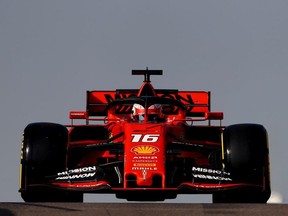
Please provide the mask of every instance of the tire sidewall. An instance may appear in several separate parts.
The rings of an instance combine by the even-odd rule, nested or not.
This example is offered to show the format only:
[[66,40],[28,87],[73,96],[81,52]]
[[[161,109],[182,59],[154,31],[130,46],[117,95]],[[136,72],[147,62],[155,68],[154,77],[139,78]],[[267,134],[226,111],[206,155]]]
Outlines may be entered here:
[[21,188],[25,188],[31,183],[43,183],[45,176],[57,173],[57,172],[65,169],[66,153],[66,148],[68,137],[68,132],[66,127],[62,125],[53,123],[30,123],[24,130],[23,136],[23,140],[21,158]]
[[263,176],[266,180],[266,186],[270,185],[269,158],[269,154],[268,137],[266,129],[262,125],[256,124],[237,124],[226,127],[223,133],[223,145],[224,159],[225,169],[227,169],[235,180],[259,185],[263,184]]

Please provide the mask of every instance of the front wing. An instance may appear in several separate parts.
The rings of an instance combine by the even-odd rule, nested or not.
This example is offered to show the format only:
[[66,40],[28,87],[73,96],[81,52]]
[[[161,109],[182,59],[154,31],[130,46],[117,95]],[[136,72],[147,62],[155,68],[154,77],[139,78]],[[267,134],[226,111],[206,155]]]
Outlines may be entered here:
[[[86,193],[107,193],[130,192],[150,191],[159,192],[173,192],[177,194],[194,194],[201,193],[206,194],[218,192],[226,190],[231,190],[245,188],[253,188],[259,190],[263,190],[263,185],[254,183],[234,181],[226,172],[203,167],[192,167],[193,171],[190,181],[179,182],[178,186],[154,187],[123,187],[123,180],[119,172],[118,181],[119,185],[115,186],[115,181],[113,186],[109,180],[105,178],[105,171],[102,167],[90,166],[88,167],[80,167],[72,170],[68,170],[61,172],[54,176],[47,176],[47,182],[42,185],[33,185],[36,187],[52,187],[61,190],[71,190]],[[115,172],[117,175],[117,168],[115,168]]]
[[[260,182],[240,181],[229,172],[222,169],[216,169],[203,165],[199,166],[193,165],[185,167],[177,161],[168,160],[170,154],[175,155],[179,155],[181,151],[190,150],[206,152],[219,147],[196,144],[174,143],[170,143],[168,146],[165,163],[159,160],[160,156],[155,153],[153,157],[148,156],[139,157],[136,163],[143,163],[147,165],[145,169],[143,168],[136,171],[137,177],[126,176],[125,170],[131,165],[132,160],[127,165],[128,154],[135,155],[132,150],[126,150],[126,165],[123,160],[115,161],[98,165],[92,165],[67,169],[59,172],[52,176],[46,176],[43,183],[28,186],[32,188],[43,187],[50,187],[62,190],[69,190],[87,193],[110,193],[114,194],[121,193],[137,193],[150,192],[161,193],[170,192],[176,194],[195,194],[199,193],[208,194],[229,190],[246,189],[254,189],[258,191],[264,190],[265,183]],[[81,147],[89,151],[97,149],[99,151],[107,151],[111,154],[123,154],[125,150],[123,143],[111,143],[85,145]],[[159,162],[164,165],[165,169],[158,169],[155,176],[151,175],[155,169],[154,164]],[[181,149],[178,149],[174,146],[181,146]],[[151,180],[152,184],[146,184]],[[137,181],[138,177],[142,181]],[[149,174],[152,178],[149,180]]]

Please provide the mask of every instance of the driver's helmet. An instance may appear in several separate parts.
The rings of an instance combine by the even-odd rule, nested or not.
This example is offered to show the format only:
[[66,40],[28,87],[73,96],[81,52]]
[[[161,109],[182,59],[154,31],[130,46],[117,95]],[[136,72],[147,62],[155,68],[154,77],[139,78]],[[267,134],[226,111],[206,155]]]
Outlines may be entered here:
[[[162,116],[161,112],[162,108],[162,105],[160,104],[153,104],[155,105],[151,105],[148,109],[148,121],[155,121],[159,120]],[[144,119],[145,112],[145,108],[142,105],[138,104],[134,104],[132,108],[132,117],[134,120],[143,121]]]

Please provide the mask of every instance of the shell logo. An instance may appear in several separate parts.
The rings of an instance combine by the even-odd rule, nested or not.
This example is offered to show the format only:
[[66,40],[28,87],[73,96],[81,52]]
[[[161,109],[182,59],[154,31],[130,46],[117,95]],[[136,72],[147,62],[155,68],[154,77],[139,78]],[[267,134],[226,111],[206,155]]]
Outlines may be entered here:
[[137,155],[149,155],[153,154],[152,155],[160,151],[159,148],[158,148],[154,146],[135,146],[137,147],[133,147],[131,150],[131,152],[133,152]]

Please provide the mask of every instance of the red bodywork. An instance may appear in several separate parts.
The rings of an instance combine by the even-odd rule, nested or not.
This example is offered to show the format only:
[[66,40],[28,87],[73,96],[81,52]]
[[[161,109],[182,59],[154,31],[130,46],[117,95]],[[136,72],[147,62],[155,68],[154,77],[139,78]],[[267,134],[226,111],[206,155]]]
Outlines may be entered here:
[[[222,162],[222,133],[224,128],[221,124],[223,112],[210,112],[210,92],[198,91],[182,91],[167,89],[154,89],[149,80],[147,76],[139,90],[129,89],[110,91],[87,91],[87,111],[74,111],[70,112],[71,125],[67,126],[69,130],[69,138],[67,146],[67,162],[66,166],[68,171],[57,174],[56,178],[50,180],[48,184],[65,189],[71,189],[86,192],[96,192],[114,193],[120,198],[129,198],[129,196],[135,196],[141,192],[147,192],[151,191],[163,195],[162,198],[175,198],[178,193],[210,193],[214,191],[230,189],[248,185],[242,182],[235,182],[230,175],[230,173],[225,171]],[[148,105],[161,103],[163,107],[163,118],[151,121],[147,113],[141,122],[134,120],[131,111],[133,103],[141,103],[147,109]],[[215,126],[211,125],[211,120],[218,120],[219,124]],[[84,124],[75,124],[81,119],[85,120]],[[143,72],[137,73],[145,76],[150,73]]]

